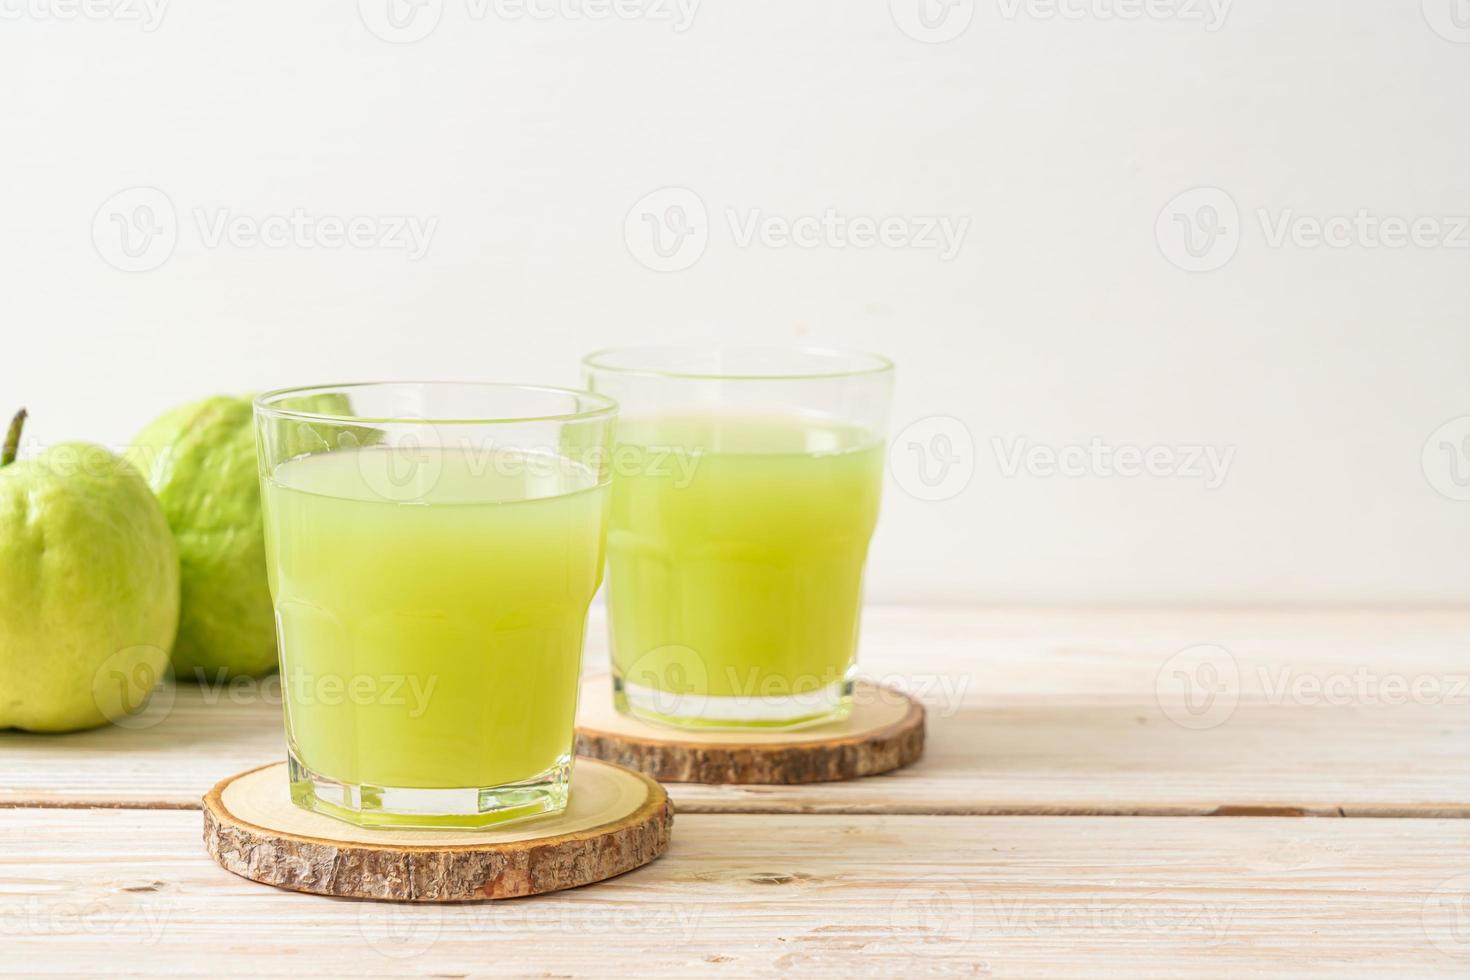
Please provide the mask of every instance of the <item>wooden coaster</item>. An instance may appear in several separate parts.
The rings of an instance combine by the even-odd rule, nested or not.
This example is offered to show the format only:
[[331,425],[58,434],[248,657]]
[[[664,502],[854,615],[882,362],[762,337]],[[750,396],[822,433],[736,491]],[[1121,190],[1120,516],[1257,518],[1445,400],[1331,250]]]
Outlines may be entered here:
[[403,830],[359,827],[295,806],[290,799],[286,764],[282,762],[241,773],[220,782],[204,798],[204,843],[220,866],[242,877],[287,889],[325,895],[411,902],[461,901],[517,897],[576,887],[618,875],[653,861],[667,849],[674,812],[664,790],[649,777],[604,762],[582,758],[575,763],[569,804],[564,813],[507,824],[502,830]]
[[720,784],[793,784],[844,780],[881,773],[911,764],[922,755],[924,741],[924,709],[918,701],[893,688],[862,681],[855,683],[853,713],[844,721],[791,731],[690,731],[653,725],[619,713],[613,705],[611,675],[586,677],[580,693],[577,732],[577,753],[630,767],[663,781]]

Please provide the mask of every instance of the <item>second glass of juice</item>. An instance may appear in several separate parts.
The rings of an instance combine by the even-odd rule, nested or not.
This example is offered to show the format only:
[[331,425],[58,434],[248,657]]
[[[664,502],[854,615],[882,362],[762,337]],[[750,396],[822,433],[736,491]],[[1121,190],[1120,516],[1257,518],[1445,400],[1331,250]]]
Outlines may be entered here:
[[578,680],[587,609],[602,579],[608,494],[608,449],[617,408],[607,398],[583,392],[507,384],[357,384],[273,392],[256,400],[256,416],[269,582],[276,614],[292,796],[298,805],[367,826],[477,827],[566,807],[571,773]]
[[884,467],[884,436],[893,380],[892,363],[874,355],[819,350],[646,348],[598,352],[583,360],[587,387],[617,400],[622,412],[612,459],[613,483],[608,543],[608,597],[615,706],[621,711],[657,724],[708,728],[796,727],[842,718],[850,711],[865,561],[878,514]]

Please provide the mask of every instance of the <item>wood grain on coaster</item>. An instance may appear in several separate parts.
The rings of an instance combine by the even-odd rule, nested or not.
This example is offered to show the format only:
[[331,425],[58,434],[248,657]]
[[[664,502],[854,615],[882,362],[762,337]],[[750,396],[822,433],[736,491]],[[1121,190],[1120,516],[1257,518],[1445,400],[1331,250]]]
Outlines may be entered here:
[[663,789],[646,776],[591,759],[579,759],[575,766],[570,804],[563,813],[480,830],[427,830],[364,828],[296,807],[290,800],[286,763],[269,765],[225,779],[204,797],[204,843],[219,865],[242,877],[287,889],[324,895],[412,902],[464,901],[518,897],[572,888],[618,875],[656,859],[668,846],[674,812]]

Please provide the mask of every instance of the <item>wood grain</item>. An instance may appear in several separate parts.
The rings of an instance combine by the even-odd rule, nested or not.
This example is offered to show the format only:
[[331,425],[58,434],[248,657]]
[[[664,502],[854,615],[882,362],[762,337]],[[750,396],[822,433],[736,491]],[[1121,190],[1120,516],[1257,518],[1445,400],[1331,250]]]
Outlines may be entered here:
[[841,721],[794,731],[690,731],[652,725],[619,713],[613,706],[611,674],[595,674],[582,681],[577,718],[577,754],[602,759],[646,773],[661,781],[713,784],[765,784],[788,785],[849,780],[890,771],[913,763],[922,755],[924,742],[924,708],[918,701],[894,689],[859,681],[855,686],[851,716]]
[[1470,822],[1424,820],[1358,821],[1270,819],[684,815],[665,859],[593,887],[504,902],[449,905],[402,905],[324,898],[261,887],[218,869],[199,846],[197,812],[0,810],[0,920],[9,968],[25,972],[158,977],[240,972],[288,977],[362,975],[751,976],[781,972],[833,977],[926,975],[1184,977],[1304,974],[1335,976],[1463,976],[1470,971],[1470,932],[1455,928],[1458,905],[1470,899],[1464,856],[1470,852]]
[[[865,615],[861,664],[867,676],[899,685],[923,700],[928,712],[925,755],[911,767],[857,781],[799,786],[669,786],[679,812],[1221,815],[1289,813],[1323,816],[1470,816],[1470,693],[1465,638],[1470,635],[1470,611],[1393,609],[1295,611],[925,610],[878,608]],[[247,687],[237,690],[181,689],[170,710],[153,727],[53,736],[0,733],[0,805],[192,807],[221,776],[284,757],[279,698]],[[1240,676],[1237,704],[1221,724],[1200,730],[1180,726],[1181,694],[1159,683],[1177,650],[1214,643],[1231,652]],[[605,670],[602,624],[589,630],[589,670]],[[1383,683],[1423,684],[1425,697],[1398,698]],[[1311,684],[1340,682],[1348,691],[1312,693]]]
[[573,777],[571,805],[562,814],[475,831],[369,830],[300,809],[291,802],[285,762],[222,779],[203,799],[205,849],[226,870],[260,883],[312,894],[409,902],[446,902],[525,897],[599,882],[652,862],[668,848],[674,811],[662,787],[645,775],[595,760],[578,760]]

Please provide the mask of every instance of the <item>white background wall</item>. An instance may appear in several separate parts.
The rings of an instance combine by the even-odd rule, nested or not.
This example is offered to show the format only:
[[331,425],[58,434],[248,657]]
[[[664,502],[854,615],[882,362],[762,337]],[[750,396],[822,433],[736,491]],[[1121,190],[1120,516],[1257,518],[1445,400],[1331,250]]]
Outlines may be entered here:
[[[1236,0],[1223,9],[1190,0],[1115,5],[1119,0],[1071,0],[1055,18],[1042,0],[930,0],[928,28],[914,0],[702,0],[683,31],[654,0],[617,0],[635,19],[526,15],[517,0],[432,0],[396,34],[382,1],[172,3],[151,30],[134,19],[144,0],[103,0],[71,20],[72,0],[0,0],[0,186],[5,234],[0,237],[0,401],[30,406],[35,443],[80,437],[120,443],[165,406],[204,394],[320,381],[416,377],[576,382],[576,357],[592,347],[650,342],[812,343],[884,350],[901,367],[894,431],[938,415],[901,435],[870,574],[872,598],[930,601],[1462,602],[1470,588],[1470,502],[1457,501],[1456,461],[1470,474],[1469,420],[1430,440],[1442,423],[1470,416],[1470,233],[1453,219],[1470,213],[1470,5],[1461,0]],[[969,221],[956,256],[916,247],[742,244],[727,212],[789,220],[830,209],[847,218]],[[1008,473],[994,442],[1060,448],[1098,438],[1103,447],[1208,446],[1235,454],[1219,488],[1189,476],[1048,475],[1039,461]],[[255,225],[298,208],[313,219],[406,215],[437,222],[422,258],[398,248],[209,243],[210,224],[224,216]],[[1350,229],[1343,248],[1271,239],[1283,220],[1357,214],[1424,219],[1419,244],[1384,248],[1369,231]],[[695,230],[659,273],[641,214],[674,223],[682,201]],[[163,234],[130,259],[113,220],[142,219],[148,203]]]

